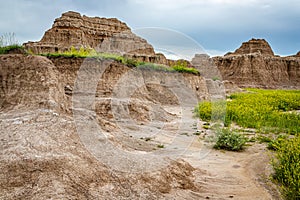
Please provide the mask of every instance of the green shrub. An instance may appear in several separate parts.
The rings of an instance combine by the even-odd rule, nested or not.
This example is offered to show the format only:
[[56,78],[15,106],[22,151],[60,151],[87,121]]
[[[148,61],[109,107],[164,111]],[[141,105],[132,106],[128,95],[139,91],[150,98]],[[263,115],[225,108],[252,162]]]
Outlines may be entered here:
[[292,200],[300,200],[300,136],[297,136],[294,138],[282,141],[279,147],[276,152],[275,158],[272,163],[275,172],[273,177],[277,181],[282,185],[283,192],[287,199]]
[[227,128],[222,128],[224,129],[220,129],[216,130],[216,142],[214,146],[214,148],[219,149],[221,149],[233,151],[242,151],[247,141],[247,138],[243,135],[239,133],[232,131],[231,130]]
[[221,79],[218,77],[213,77],[212,80],[215,81],[216,81]]

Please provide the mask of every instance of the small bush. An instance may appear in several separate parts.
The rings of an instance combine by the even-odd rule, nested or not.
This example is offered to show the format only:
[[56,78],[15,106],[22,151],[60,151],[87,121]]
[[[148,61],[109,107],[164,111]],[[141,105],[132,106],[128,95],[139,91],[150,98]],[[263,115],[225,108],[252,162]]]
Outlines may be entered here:
[[216,81],[221,79],[218,77],[213,77],[212,80],[215,81]]
[[296,136],[295,138],[290,139],[281,141],[281,143],[276,152],[275,158],[272,162],[273,167],[275,172],[273,177],[278,183],[282,184],[282,189],[287,199],[292,200],[300,200],[300,136]]
[[247,141],[247,138],[244,136],[236,132],[231,131],[230,129],[225,128],[223,129],[218,129],[216,132],[216,136],[217,138],[214,148],[218,149],[222,149],[232,151],[242,151]]

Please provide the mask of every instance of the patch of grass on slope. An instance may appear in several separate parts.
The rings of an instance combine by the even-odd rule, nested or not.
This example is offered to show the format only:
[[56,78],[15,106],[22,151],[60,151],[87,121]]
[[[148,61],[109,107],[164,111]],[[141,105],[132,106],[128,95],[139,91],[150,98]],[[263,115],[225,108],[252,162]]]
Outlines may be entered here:
[[198,75],[200,74],[198,70],[194,68],[185,66],[184,64],[179,63],[171,67],[164,65],[152,63],[142,62],[132,59],[126,58],[123,56],[115,54],[109,53],[100,53],[91,48],[85,48],[81,47],[80,49],[76,49],[75,47],[71,47],[71,49],[67,51],[61,52],[42,54],[41,55],[49,57],[59,57],[80,58],[99,58],[115,60],[116,61],[124,64],[131,67],[138,67],[139,69],[146,70],[151,70],[169,72],[191,73],[192,74]]

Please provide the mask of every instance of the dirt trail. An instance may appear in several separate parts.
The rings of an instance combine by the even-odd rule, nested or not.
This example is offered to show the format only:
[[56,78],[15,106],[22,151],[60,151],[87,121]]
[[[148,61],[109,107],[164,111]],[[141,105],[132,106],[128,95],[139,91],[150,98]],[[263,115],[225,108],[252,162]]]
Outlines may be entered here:
[[[205,140],[201,139],[207,130],[202,129],[202,134],[199,136],[194,135],[197,128],[201,128],[198,120],[193,117],[192,111],[193,107],[183,108],[179,106],[163,107],[169,112],[175,115],[180,116],[184,109],[189,110],[188,114],[183,117],[185,119],[177,118],[169,122],[165,122],[162,130],[153,136],[152,142],[165,145],[164,151],[166,156],[174,157],[173,155],[180,152],[177,158],[182,158],[193,166],[197,170],[194,172],[195,178],[195,182],[201,186],[201,191],[185,191],[179,190],[173,191],[169,194],[165,195],[165,199],[214,199],[218,200],[223,199],[233,199],[250,200],[254,199],[265,200],[281,199],[279,193],[269,179],[271,171],[270,161],[270,157],[264,145],[255,143],[251,146],[247,147],[245,151],[241,152],[235,152],[221,151],[212,149],[211,144]],[[138,138],[147,135],[151,135],[154,127],[147,127],[147,123],[142,125],[137,125],[135,130],[138,134],[142,130],[142,134],[138,135],[132,134]],[[173,141],[176,136],[176,142]]]

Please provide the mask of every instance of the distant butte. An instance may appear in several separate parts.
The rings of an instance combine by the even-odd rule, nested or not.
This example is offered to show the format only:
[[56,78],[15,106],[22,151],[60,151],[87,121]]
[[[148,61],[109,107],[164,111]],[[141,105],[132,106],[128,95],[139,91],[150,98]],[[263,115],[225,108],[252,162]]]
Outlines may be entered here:
[[132,33],[130,28],[124,23],[115,18],[105,18],[81,16],[80,13],[69,11],[70,12],[63,13],[61,17],[55,19],[54,23],[51,29],[47,30],[41,40],[37,42],[29,42],[24,44],[25,48],[36,54],[46,53],[61,52],[68,50],[72,47],[79,49],[80,47],[96,49],[99,52],[106,52],[129,56],[145,61],[151,62],[166,63],[166,58],[162,55],[155,54],[153,47],[144,39]]
[[236,83],[239,87],[246,88],[244,87],[267,88],[285,88],[294,89],[300,87],[300,66],[299,53],[294,56],[285,57],[275,56],[271,47],[265,39],[252,39],[247,42],[245,42],[233,53],[228,53],[224,56],[214,57],[214,62],[221,74],[223,79],[229,81]]
[[271,47],[267,41],[263,39],[252,39],[247,42],[242,43],[241,47],[237,49],[234,53],[229,53],[229,55],[250,54],[257,53],[258,53],[265,56],[274,56],[274,55],[273,51]]

